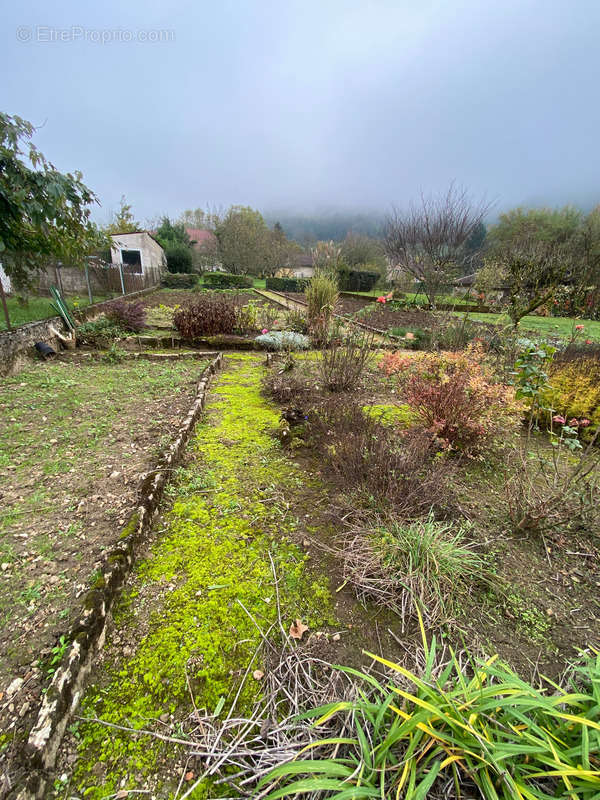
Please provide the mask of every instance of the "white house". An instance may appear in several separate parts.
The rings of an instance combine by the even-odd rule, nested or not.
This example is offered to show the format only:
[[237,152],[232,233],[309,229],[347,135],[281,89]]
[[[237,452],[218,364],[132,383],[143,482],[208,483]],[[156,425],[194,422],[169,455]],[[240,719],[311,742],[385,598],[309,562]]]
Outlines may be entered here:
[[112,234],[113,245],[111,247],[111,260],[114,265],[123,265],[124,271],[134,274],[146,274],[157,270],[161,271],[166,268],[166,258],[163,248],[155,238],[147,231],[137,231],[122,233]]

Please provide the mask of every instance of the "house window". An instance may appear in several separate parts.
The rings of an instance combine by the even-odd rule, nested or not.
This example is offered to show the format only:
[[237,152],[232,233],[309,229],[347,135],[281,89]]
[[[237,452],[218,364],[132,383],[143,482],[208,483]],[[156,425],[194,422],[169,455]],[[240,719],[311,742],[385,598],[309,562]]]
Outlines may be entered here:
[[121,250],[122,263],[124,268],[124,271],[129,273],[142,274],[141,250]]

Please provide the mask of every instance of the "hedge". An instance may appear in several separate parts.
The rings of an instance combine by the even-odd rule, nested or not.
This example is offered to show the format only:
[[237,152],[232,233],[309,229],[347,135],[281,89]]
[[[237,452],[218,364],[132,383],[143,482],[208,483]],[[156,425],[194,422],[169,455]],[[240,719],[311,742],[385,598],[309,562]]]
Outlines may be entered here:
[[179,289],[191,289],[197,284],[198,276],[194,274],[182,273],[166,273],[161,279],[161,286],[166,288]]
[[283,292],[302,293],[304,292],[309,282],[307,279],[286,277],[271,277],[266,279],[265,285],[267,290],[278,291]]
[[340,270],[338,276],[339,286],[340,290],[345,291],[363,292],[370,291],[375,285],[380,276],[377,272],[372,272],[353,270]]
[[204,273],[203,281],[204,285],[216,289],[241,288],[251,288],[253,284],[252,278],[248,276],[217,272]]

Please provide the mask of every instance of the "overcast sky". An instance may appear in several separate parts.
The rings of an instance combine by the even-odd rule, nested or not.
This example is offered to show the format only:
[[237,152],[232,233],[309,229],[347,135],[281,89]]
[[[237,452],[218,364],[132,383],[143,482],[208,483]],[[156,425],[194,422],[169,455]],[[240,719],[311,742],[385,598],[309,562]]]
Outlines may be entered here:
[[34,141],[61,170],[80,169],[103,205],[96,219],[103,223],[125,193],[139,219],[207,204],[249,204],[264,210],[312,210],[319,207],[383,209],[402,204],[421,190],[441,190],[453,179],[505,207],[518,204],[589,205],[600,202],[600,0],[221,0],[205,1],[107,0],[97,3],[24,0],[4,5],[1,48],[2,109],[41,126]]

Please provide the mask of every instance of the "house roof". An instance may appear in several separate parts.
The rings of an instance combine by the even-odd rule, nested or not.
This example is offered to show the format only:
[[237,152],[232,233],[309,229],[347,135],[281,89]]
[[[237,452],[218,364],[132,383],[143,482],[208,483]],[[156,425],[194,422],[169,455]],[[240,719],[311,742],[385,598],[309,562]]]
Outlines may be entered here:
[[146,230],[137,230],[133,231],[126,231],[110,234],[112,239],[115,239],[116,237],[129,235],[136,234],[146,234],[162,248],[162,246],[158,240],[153,232]]
[[294,260],[297,267],[313,267],[313,260],[312,255],[303,253],[296,255]]
[[214,242],[216,237],[212,231],[198,228],[185,227],[185,230],[193,244],[193,245],[198,246],[205,244]]

